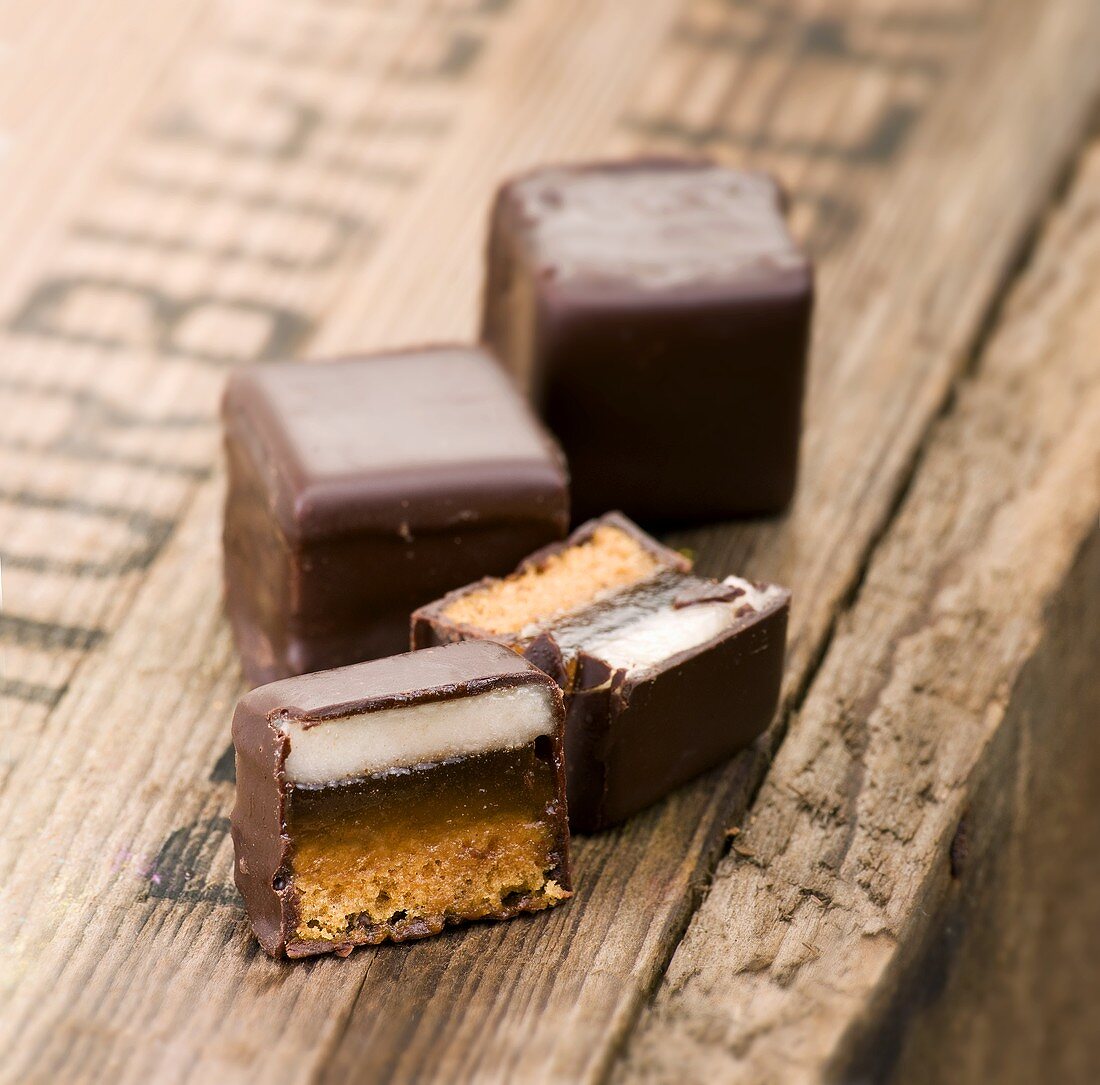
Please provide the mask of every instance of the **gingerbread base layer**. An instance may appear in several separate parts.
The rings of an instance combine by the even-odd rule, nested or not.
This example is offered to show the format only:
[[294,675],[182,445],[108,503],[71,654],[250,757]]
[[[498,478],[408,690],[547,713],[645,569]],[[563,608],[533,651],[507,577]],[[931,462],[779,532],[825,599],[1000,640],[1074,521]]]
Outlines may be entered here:
[[294,940],[287,947],[288,955],[297,956],[332,948],[333,943],[352,945],[410,938],[440,930],[445,924],[546,908],[566,895],[553,879],[555,834],[545,815],[555,796],[554,768],[540,749],[534,744],[331,787],[294,789],[288,803],[288,832],[294,843],[292,873],[297,915]]

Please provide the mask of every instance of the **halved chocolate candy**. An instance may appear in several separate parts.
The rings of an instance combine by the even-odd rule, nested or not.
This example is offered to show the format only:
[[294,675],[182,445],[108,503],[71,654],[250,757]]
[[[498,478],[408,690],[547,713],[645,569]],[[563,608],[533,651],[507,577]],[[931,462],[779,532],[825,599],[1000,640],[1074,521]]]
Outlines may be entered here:
[[232,818],[236,880],[258,938],[269,955],[299,957],[328,952],[345,953],[357,945],[425,937],[452,924],[546,909],[571,896],[562,740],[563,700],[555,682],[514,653],[492,642],[471,642],[281,681],[255,690],[240,700],[232,725],[237,762],[237,799]]
[[495,639],[539,665],[561,685],[566,699],[566,763],[571,824],[575,831],[593,831],[619,822],[746,746],[766,728],[775,713],[781,684],[790,594],[785,588],[729,577],[719,582],[694,576],[685,557],[660,545],[619,514],[609,514],[580,527],[569,539],[532,555],[507,579],[487,579],[448,595],[413,614],[413,647],[475,639]]

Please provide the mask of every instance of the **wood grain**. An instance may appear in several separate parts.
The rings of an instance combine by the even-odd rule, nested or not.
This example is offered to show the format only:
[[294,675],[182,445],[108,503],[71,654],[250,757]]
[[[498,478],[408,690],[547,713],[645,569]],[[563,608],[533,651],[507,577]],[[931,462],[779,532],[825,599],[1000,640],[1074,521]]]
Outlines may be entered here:
[[[12,766],[87,658],[86,645],[104,645],[217,456],[215,409],[228,364],[301,350],[353,272],[367,259],[395,205],[406,203],[464,99],[456,94],[453,43],[478,43],[487,51],[502,18],[441,0],[355,6],[252,0],[220,8],[206,20],[163,19],[141,4],[165,38],[153,50],[134,29],[133,11],[118,4],[101,29],[149,61],[133,74],[125,49],[108,53],[118,66],[98,93],[76,97],[72,78],[65,84],[72,108],[53,107],[78,136],[17,142],[43,171],[13,169],[0,175],[2,194],[16,201],[16,214],[0,220],[0,235],[18,256],[0,274],[4,367],[0,382],[8,423],[0,440],[0,508],[5,514],[3,555],[10,617],[0,628],[7,659],[0,695],[18,723],[2,764]],[[90,28],[84,24],[56,62],[79,74]],[[480,53],[459,73],[473,75]]]
[[838,1080],[873,1079],[902,1082],[999,1080],[1016,1084],[1048,1079],[1085,1084],[1100,1077],[1100,955],[1093,934],[1100,922],[1100,884],[1092,874],[1100,823],[1095,791],[1100,765],[1095,723],[1100,716],[1100,684],[1096,680],[1096,647],[1100,640],[1100,536],[1095,531],[1045,614],[1042,641],[1018,676],[1005,716],[983,756],[968,807],[953,836],[949,853],[953,880],[923,934],[904,948],[886,984],[869,996],[867,1021],[847,1034],[829,1075]]
[[[1100,640],[1100,370],[1100,154],[1097,147],[1051,227],[954,410],[936,427],[910,493],[882,544],[732,851],[719,865],[711,893],[694,918],[614,1080],[820,1081],[1034,1081],[1065,1067],[1072,1081],[1092,1080],[1100,1054],[1087,1040],[1098,1024],[1096,953],[1085,948],[1100,914],[1095,878],[1086,875],[1096,756],[1096,650]],[[963,914],[980,931],[960,946]],[[1059,833],[1050,806],[1067,819]]]
[[[1039,178],[1033,199],[1025,195],[1037,139],[1050,131],[1050,110],[1066,84],[1046,77],[1040,49],[1030,57],[1037,67],[1025,75],[1014,42],[1037,35],[1047,48],[1070,49],[1084,27],[1062,11],[1034,25],[1023,8],[1008,11],[962,54],[957,74],[931,106],[911,153],[880,190],[863,232],[825,268],[801,496],[791,516],[779,524],[732,530],[727,527],[675,539],[696,549],[704,566],[719,572],[738,567],[793,583],[796,600],[788,690],[795,695],[827,637],[838,605],[853,583],[869,546],[889,514],[929,419],[936,414],[981,328],[981,319],[1023,240],[1028,211],[1044,201],[1060,167]],[[577,968],[546,965],[564,959],[554,934],[547,936],[545,954],[522,964],[522,990],[528,1002],[510,1036],[505,1026],[518,1018],[489,997],[501,980],[494,969],[473,974],[464,959],[439,974],[425,968],[416,1003],[425,1007],[417,1033],[394,1032],[387,1006],[392,984],[367,979],[332,1065],[333,1078],[351,1077],[366,1059],[382,1058],[382,1072],[402,1081],[424,1076],[503,1079],[519,1071],[536,1080],[599,1079],[632,1024],[638,1005],[695,902],[701,877],[723,844],[725,828],[737,823],[765,756],[754,765],[746,759],[679,798],[657,826],[692,825],[695,864],[683,864],[684,847],[668,846],[645,821],[577,848],[579,870],[599,870],[598,880],[582,881],[582,899],[572,912],[592,913],[568,935],[569,959],[584,963]],[[986,123],[1012,89],[1019,88],[1020,100],[1006,111],[1022,121],[1030,112],[1029,136],[990,130]],[[624,885],[606,873],[620,867],[635,873],[639,855],[664,861],[673,875],[654,884],[647,874]],[[1084,109],[1068,126],[1064,147],[1072,147],[1085,119]],[[1005,230],[1004,213],[1013,205],[1019,232]],[[610,950],[620,962],[609,978],[603,970]],[[601,922],[610,913],[618,919],[612,931]],[[977,167],[997,163],[990,176]],[[586,962],[599,961],[593,978]]]
[[1089,0],[824,4],[663,0],[641,7],[604,0],[335,4],[249,0],[172,24],[156,45],[167,75],[138,64],[129,109],[92,148],[53,217],[46,198],[18,237],[21,260],[1,274],[7,431],[0,447],[8,673],[0,692],[15,717],[0,788],[0,920],[9,936],[1,1027],[11,1079],[300,1080],[598,1080],[605,1075],[670,956],[782,730],[765,745],[614,833],[579,843],[579,899],[550,915],[288,969],[258,956],[229,883],[227,721],[240,681],[220,612],[215,405],[226,365],[307,349],[315,354],[470,333],[479,278],[481,224],[492,188],[503,172],[545,158],[658,148],[693,150],[778,169],[794,190],[796,226],[822,256],[820,305],[800,500],[787,520],[682,535],[707,570],[784,578],[797,592],[788,698],[799,697],[907,482],[929,427],[964,368],[1009,272],[1079,142],[1099,80],[1100,12]]

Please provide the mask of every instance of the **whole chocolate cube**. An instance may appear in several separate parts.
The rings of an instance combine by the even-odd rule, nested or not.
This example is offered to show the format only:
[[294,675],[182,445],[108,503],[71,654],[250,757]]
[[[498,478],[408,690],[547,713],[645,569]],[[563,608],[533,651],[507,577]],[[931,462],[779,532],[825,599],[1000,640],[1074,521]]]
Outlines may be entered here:
[[227,606],[247,677],[253,685],[407,650],[409,614],[419,605],[478,576],[508,572],[529,550],[562,537],[568,525],[567,478],[561,456],[494,359],[478,348],[440,347],[314,364],[288,363],[246,368],[231,376],[223,403],[229,474],[224,536]]
[[649,159],[542,169],[505,184],[498,194],[492,215],[482,336],[525,386],[568,456],[577,518],[617,508],[647,521],[685,521],[781,511],[790,501],[795,484],[805,367],[813,294],[811,265],[786,230],[783,194],[774,179],[698,161]]

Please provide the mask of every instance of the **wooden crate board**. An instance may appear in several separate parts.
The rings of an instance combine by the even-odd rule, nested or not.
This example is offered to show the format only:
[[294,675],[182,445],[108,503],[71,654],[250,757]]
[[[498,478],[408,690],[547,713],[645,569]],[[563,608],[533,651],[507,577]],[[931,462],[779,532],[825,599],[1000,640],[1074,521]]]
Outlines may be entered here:
[[[594,1080],[605,1077],[670,956],[783,728],[767,744],[616,832],[578,844],[579,898],[547,916],[291,968],[257,954],[229,881],[227,722],[240,680],[220,612],[216,401],[226,367],[242,360],[470,335],[474,325],[484,208],[501,173],[544,159],[650,149],[697,150],[778,170],[794,191],[796,227],[821,257],[821,292],[800,499],[786,520],[677,535],[707,570],[783,578],[796,589],[788,702],[801,701],[844,603],[896,509],[925,440],[1081,136],[1099,83],[1100,11],[1089,1],[972,3],[653,2],[645,4],[471,0],[355,5],[251,0],[234,6],[185,5],[164,25],[135,5],[98,5],[100,32],[116,33],[129,63],[103,67],[105,86],[65,107],[69,154],[17,144],[31,174],[4,161],[0,181],[21,211],[0,219],[17,259],[0,272],[3,334],[0,532],[8,609],[0,623],[7,668],[0,699],[13,722],[0,780],[0,922],[13,934],[2,984],[11,1007],[2,1022],[11,1079],[295,1079]],[[666,986],[618,1072],[648,1071]],[[55,48],[56,71],[75,70],[86,47],[77,33]],[[701,917],[726,915],[713,895]]]
[[[1100,1071],[1100,1052],[1086,1040],[1100,1025],[1100,958],[1087,933],[1100,921],[1100,885],[1087,873],[1099,823],[1094,798],[1100,687],[1094,676],[1100,627],[1100,147],[1093,150],[951,413],[936,425],[910,492],[882,544],[753,806],[751,819],[715,872],[714,885],[681,942],[614,1080],[810,1081],[830,1065],[837,1080],[1089,1081]],[[968,927],[1000,922],[1003,939],[983,948],[982,971],[966,960]],[[895,1036],[900,1018],[915,1035],[907,1049]],[[948,987],[952,971],[970,983]],[[1057,932],[1070,944],[1059,954]]]

